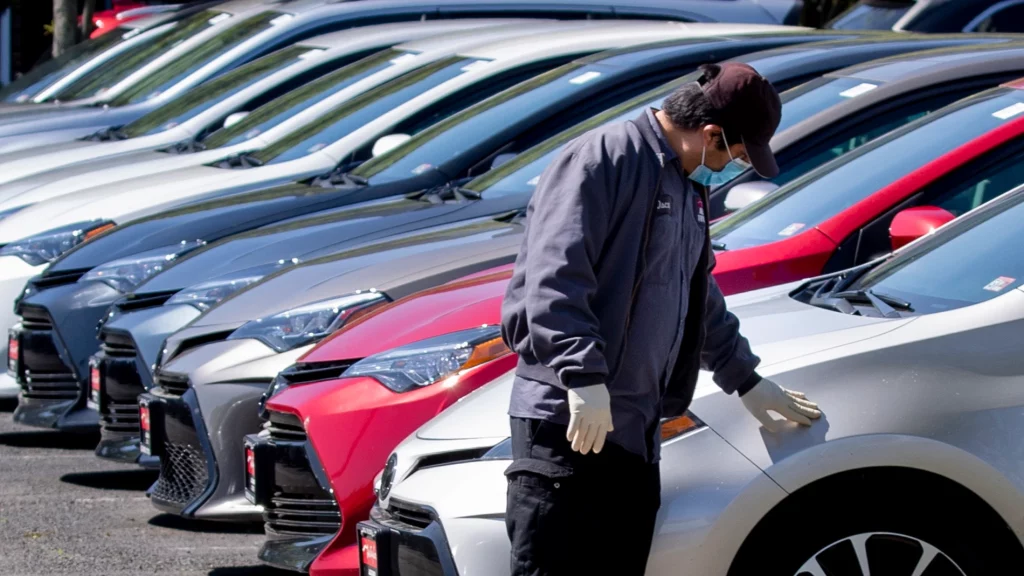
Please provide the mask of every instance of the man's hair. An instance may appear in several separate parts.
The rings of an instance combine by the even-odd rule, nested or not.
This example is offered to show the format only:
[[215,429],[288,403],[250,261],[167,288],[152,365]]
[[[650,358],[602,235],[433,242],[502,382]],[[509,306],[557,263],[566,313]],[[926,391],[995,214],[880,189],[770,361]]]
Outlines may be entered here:
[[[702,85],[713,79],[720,73],[721,69],[717,64],[704,64],[699,67],[700,76],[696,82],[688,82],[674,91],[664,100],[662,109],[676,127],[685,130],[696,130],[708,124],[720,126],[725,134],[725,139],[731,144],[735,144],[741,141],[739,130],[731,120],[727,118],[712,106],[701,88]],[[720,138],[714,143],[719,150],[724,150],[724,144]]]

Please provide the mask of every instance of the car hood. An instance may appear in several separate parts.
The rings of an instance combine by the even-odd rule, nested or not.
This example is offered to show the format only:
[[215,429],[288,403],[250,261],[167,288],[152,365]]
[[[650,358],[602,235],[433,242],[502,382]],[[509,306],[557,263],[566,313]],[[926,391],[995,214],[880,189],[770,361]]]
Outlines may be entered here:
[[88,126],[112,126],[126,124],[138,118],[148,107],[141,107],[137,104],[118,108],[96,107],[84,107],[72,109],[56,110],[40,110],[37,114],[13,115],[0,115],[0,137],[14,136],[36,132]]
[[[761,368],[798,357],[869,338],[890,331],[903,321],[847,315],[806,305],[791,298],[789,294],[799,282],[726,298],[729,308],[740,320],[741,332],[761,359]],[[512,375],[506,375],[469,396],[419,430],[418,438],[434,440],[488,438],[508,435],[507,411],[512,387]],[[700,398],[719,392],[709,373],[701,371],[692,411],[699,416]]]
[[395,299],[450,281],[465,275],[512,262],[521,244],[521,234],[506,226],[492,226],[469,233],[459,229],[459,233],[430,236],[418,235],[350,250],[321,261],[315,261],[282,271],[236,294],[194,321],[190,327],[222,327],[285,311],[298,306],[339,296],[361,290],[375,289]]
[[[439,206],[402,199],[334,210],[236,235],[198,250],[138,288],[136,294],[179,290],[201,281],[277,262],[298,261],[303,262],[341,252],[354,245],[382,239],[423,228],[432,216],[453,211],[459,207],[453,205]],[[388,226],[381,225],[381,217],[388,217]]]
[[239,177],[238,172],[203,166],[197,166],[167,174],[162,174],[127,180],[110,185],[55,197],[29,206],[0,222],[0,244],[46,231],[55,227],[95,219],[108,219],[117,221],[133,213],[178,199],[185,198],[222,186]]

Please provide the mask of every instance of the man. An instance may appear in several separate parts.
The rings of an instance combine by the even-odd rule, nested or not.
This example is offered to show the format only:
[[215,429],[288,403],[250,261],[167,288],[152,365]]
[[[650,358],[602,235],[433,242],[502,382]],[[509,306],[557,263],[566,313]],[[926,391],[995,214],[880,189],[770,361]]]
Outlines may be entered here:
[[768,144],[780,121],[781,103],[772,85],[746,64],[703,65],[700,81],[682,86],[665,100],[663,111],[648,110],[635,120],[594,130],[571,143],[543,174],[528,210],[525,238],[503,306],[503,336],[519,358],[510,407],[513,463],[506,472],[509,482],[506,522],[512,545],[512,576],[643,575],[660,503],[660,419],[682,415],[691,401],[700,367],[713,371],[716,383],[727,393],[735,393],[766,428],[775,429],[769,410],[806,426],[821,415],[816,405],[760,376],[754,371],[760,359],[753,355],[710,272],[715,262],[709,243],[706,187],[725,183],[750,165],[765,178],[779,173]]

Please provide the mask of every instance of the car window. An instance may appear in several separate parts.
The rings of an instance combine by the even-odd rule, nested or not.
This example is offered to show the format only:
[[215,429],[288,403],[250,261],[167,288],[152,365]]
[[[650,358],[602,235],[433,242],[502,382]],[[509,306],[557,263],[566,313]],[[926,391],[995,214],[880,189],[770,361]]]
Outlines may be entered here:
[[[60,56],[37,65],[17,79],[0,89],[0,100],[7,102],[25,102],[47,87],[88,62],[98,55],[121,44],[133,36],[130,30],[119,28],[102,35],[73,46]],[[148,32],[149,41],[154,41],[162,34],[170,30],[169,26]]]
[[969,176],[954,187],[939,191],[934,195],[927,195],[926,203],[943,208],[956,216],[960,216],[1001,195],[1024,183],[1024,154],[1018,154],[1009,158],[1005,158],[976,170]]
[[226,29],[196,46],[169,64],[140,80],[111,101],[111,106],[122,106],[127,104],[143,102],[158,96],[207,64],[249,39],[271,28],[274,20],[282,15],[277,12],[264,12]]
[[912,6],[912,2],[890,2],[866,4],[862,2],[851,8],[839,16],[828,25],[829,28],[847,30],[890,30]]
[[408,101],[441,84],[466,72],[465,68],[480,60],[458,57],[450,57],[427,65],[375,88],[345,103],[320,117],[312,126],[308,125],[294,131],[277,142],[253,155],[257,161],[264,164],[290,161],[321,150],[357,129],[391,111]]
[[293,46],[266,56],[201,85],[190,92],[187,96],[169,103],[127,125],[122,131],[128,138],[160,132],[177,126],[199,115],[212,107],[229,98],[256,82],[280,70],[323,51],[300,46]]
[[964,307],[989,300],[1020,286],[1024,280],[1024,252],[1018,248],[1024,244],[1024,226],[1018,225],[1024,218],[1024,194],[1017,194],[1005,209],[948,225],[941,233],[910,247],[866,274],[853,285],[852,289],[870,289],[874,292],[896,297],[911,304],[916,313],[926,314]]
[[231,146],[256,137],[307,109],[365,78],[393,65],[393,61],[407,54],[400,51],[388,49],[355,62],[306,85],[296,89],[256,109],[242,121],[229,128],[219,130],[211,134],[204,142],[208,148]]
[[753,247],[784,239],[802,231],[816,226],[912,171],[1001,125],[1024,112],[1024,92],[1015,90],[997,90],[966,99],[878,139],[849,154],[818,168],[715,225],[712,229],[713,239],[731,249]]
[[45,101],[58,100],[67,101],[92,97],[100,94],[156,59],[175,46],[207,28],[221,22],[231,16],[226,13],[210,10],[199,12],[176,23],[170,31],[154,41],[113,57],[107,61],[93,73],[88,74],[49,96]]
[[868,82],[854,78],[831,78],[823,77],[787,91],[779,96],[784,105],[782,117],[776,132],[781,132],[800,122],[836,105],[869,92],[879,86],[879,82]]
[[391,152],[367,162],[354,171],[356,175],[369,178],[371,183],[381,183],[404,179],[440,165],[480,140],[479,134],[489,134],[501,131],[511,116],[526,117],[541,110],[550,102],[560,100],[587,89],[587,84],[608,73],[608,69],[599,65],[584,66],[578,63],[572,63],[533,78],[431,126]]
[[688,74],[609,109],[528,149],[501,166],[482,175],[466,184],[466,188],[478,191],[486,198],[493,198],[530,193],[536,188],[542,173],[568,143],[584,133],[602,125],[634,119],[649,107],[660,107],[665,97],[678,87],[695,80],[697,74]]
[[985,17],[974,29],[975,32],[989,32],[993,33],[1002,32],[1024,32],[1024,3],[1018,3],[1001,9]]

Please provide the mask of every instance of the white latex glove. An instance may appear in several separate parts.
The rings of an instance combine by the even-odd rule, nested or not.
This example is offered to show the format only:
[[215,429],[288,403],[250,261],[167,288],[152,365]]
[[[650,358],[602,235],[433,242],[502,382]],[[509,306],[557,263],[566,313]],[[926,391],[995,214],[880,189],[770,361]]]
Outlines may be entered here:
[[811,426],[811,420],[820,418],[821,414],[817,404],[807,400],[803,393],[788,390],[781,387],[767,378],[764,378],[741,398],[743,404],[752,415],[760,421],[762,425],[770,431],[775,431],[776,422],[768,412],[772,411],[791,421],[807,426]]
[[597,384],[568,390],[568,399],[570,418],[567,434],[567,438],[572,444],[572,449],[586,455],[593,449],[593,453],[599,453],[603,448],[607,433],[613,430],[609,393],[605,384]]

